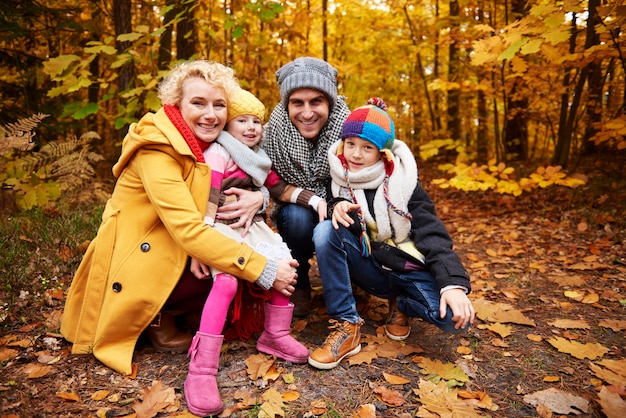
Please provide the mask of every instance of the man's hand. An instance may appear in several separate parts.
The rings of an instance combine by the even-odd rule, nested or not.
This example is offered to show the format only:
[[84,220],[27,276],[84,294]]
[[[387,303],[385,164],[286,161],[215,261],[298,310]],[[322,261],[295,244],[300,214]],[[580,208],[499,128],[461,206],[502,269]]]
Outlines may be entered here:
[[238,219],[238,221],[228,225],[234,229],[244,227],[241,237],[245,237],[252,223],[254,217],[263,205],[263,194],[259,191],[253,191],[237,188],[229,188],[223,192],[227,195],[237,195],[237,201],[226,204],[218,208],[217,218],[223,220],[229,220]]

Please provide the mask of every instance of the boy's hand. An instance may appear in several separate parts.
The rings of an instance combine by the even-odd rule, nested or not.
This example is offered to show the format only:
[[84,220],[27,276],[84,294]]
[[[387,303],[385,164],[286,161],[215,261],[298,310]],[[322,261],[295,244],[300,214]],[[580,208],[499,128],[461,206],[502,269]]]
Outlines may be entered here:
[[475,317],[475,312],[471,302],[463,289],[451,289],[441,293],[440,304],[440,317],[445,319],[447,307],[450,307],[453,315],[452,320],[455,324],[455,329],[464,329],[469,324],[473,324]]
[[339,229],[339,224],[343,225],[344,227],[348,228],[355,222],[352,218],[349,213],[358,210],[361,206],[358,204],[354,204],[348,201],[341,201],[334,205],[333,209],[332,218],[332,224],[335,229]]
[[318,220],[320,224],[323,221],[327,218],[327,202],[324,200],[320,200],[320,201],[317,206]]

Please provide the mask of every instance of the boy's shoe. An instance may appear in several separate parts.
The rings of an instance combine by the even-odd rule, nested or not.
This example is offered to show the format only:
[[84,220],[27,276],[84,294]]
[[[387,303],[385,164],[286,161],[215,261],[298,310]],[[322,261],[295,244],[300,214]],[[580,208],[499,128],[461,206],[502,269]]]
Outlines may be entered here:
[[319,369],[331,369],[335,367],[345,358],[356,354],[360,352],[361,348],[360,340],[362,321],[356,324],[345,321],[330,320],[331,326],[328,328],[335,329],[328,336],[322,346],[311,353],[308,359],[309,364]]
[[409,317],[398,309],[396,302],[396,297],[389,298],[389,313],[388,318],[384,327],[386,335],[391,339],[395,341],[403,341],[410,335],[411,329],[409,322]]

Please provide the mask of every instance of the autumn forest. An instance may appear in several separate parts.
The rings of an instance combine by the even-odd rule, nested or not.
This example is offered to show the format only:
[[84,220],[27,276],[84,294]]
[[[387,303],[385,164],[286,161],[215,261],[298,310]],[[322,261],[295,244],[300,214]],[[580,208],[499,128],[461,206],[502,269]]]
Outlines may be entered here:
[[[386,339],[379,326],[386,315],[384,301],[362,295],[359,307],[366,320],[363,353],[325,373],[256,353],[254,342],[234,341],[224,349],[219,379],[227,409],[221,416],[260,417],[475,417],[579,416],[623,418],[626,407],[626,0],[306,0],[222,0],[2,0],[0,10],[0,236],[0,418],[35,416],[80,416],[189,417],[181,391],[186,355],[156,353],[144,342],[137,347],[135,375],[126,377],[111,371],[89,356],[72,356],[58,330],[65,292],[86,248],[98,229],[102,207],[115,183],[111,172],[128,126],[161,105],[155,91],[160,79],[178,62],[199,57],[232,66],[242,86],[261,98],[269,113],[280,99],[275,73],[284,64],[302,55],[323,58],[339,70],[338,89],[352,110],[374,95],[383,98],[396,125],[396,137],[408,143],[417,158],[421,180],[434,201],[471,276],[477,323],[467,335],[451,337],[413,321],[414,332],[405,344]],[[309,348],[321,343],[328,330],[318,277],[313,314],[293,324],[293,333]]]

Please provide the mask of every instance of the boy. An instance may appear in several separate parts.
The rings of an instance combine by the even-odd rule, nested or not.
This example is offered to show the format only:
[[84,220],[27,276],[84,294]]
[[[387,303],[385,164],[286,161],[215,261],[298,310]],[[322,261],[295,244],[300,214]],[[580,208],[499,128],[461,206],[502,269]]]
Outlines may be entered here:
[[460,332],[473,323],[475,314],[467,295],[470,290],[469,278],[460,260],[452,248],[452,242],[441,220],[436,216],[433,203],[419,183],[416,162],[410,149],[402,142],[394,139],[394,124],[387,112],[387,105],[379,98],[371,98],[366,105],[353,111],[343,125],[342,140],[332,145],[328,153],[330,166],[332,199],[328,202],[328,219],[315,228],[313,238],[316,250],[324,297],[333,330],[321,347],[312,352],[307,361],[318,369],[333,369],[346,357],[357,354],[360,350],[360,330],[362,323],[352,291],[352,282],[375,296],[389,299],[389,314],[385,327],[386,335],[395,340],[405,340],[410,334],[409,317],[418,317],[448,332]]

